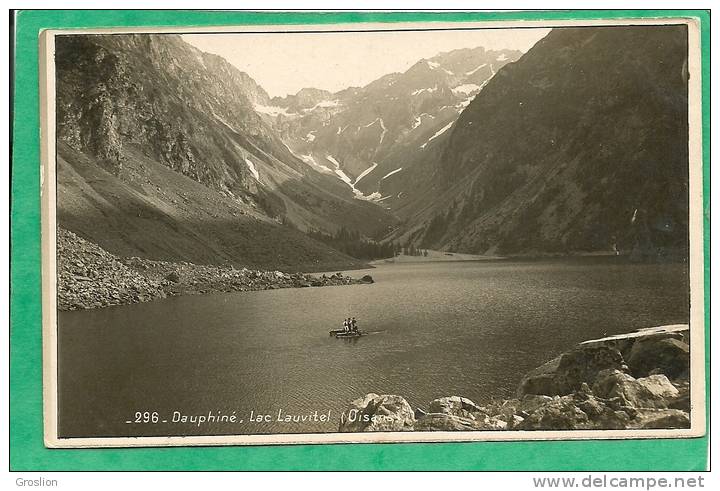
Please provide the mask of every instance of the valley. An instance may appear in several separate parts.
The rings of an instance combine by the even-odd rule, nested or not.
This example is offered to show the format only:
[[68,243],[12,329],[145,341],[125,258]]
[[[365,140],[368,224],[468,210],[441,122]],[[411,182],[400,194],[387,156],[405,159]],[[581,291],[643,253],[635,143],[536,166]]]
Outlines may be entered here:
[[[61,226],[116,256],[289,271],[323,271],[364,267],[374,254],[390,257],[402,247],[487,256],[529,256],[595,254],[626,255],[640,260],[677,259],[686,256],[688,196],[686,32],[682,26],[553,29],[529,50],[462,48],[420,59],[403,72],[389,73],[366,85],[335,91],[307,87],[292,95],[271,97],[254,79],[219,56],[203,52],[174,35],[62,36],[57,39],[58,217]],[[346,233],[364,246],[338,248],[337,234]]]

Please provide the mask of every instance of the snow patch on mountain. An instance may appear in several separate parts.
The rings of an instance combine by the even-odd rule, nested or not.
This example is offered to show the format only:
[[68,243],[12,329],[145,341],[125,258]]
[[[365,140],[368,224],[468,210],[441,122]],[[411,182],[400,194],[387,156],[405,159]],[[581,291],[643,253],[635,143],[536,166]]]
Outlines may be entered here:
[[452,121],[442,128],[431,137],[430,137],[428,141],[421,145],[420,148],[424,148],[433,140],[441,135],[445,132],[453,125],[455,121]]
[[422,119],[425,115],[426,116],[431,119],[434,119],[434,116],[430,114],[426,113],[423,113],[415,117],[411,130],[413,130],[420,126],[422,123]]
[[475,73],[482,68],[488,65],[486,64],[488,63],[483,63],[474,69],[465,73],[467,76],[471,75]]
[[364,170],[355,180],[353,184],[355,186],[366,176],[375,169],[378,165],[377,163],[373,162],[372,166]]
[[253,162],[251,161],[247,158],[244,158],[245,162],[255,179],[259,182],[259,173]]
[[340,165],[338,161],[331,155],[326,155],[326,159],[329,161],[338,169],[340,168]]
[[354,188],[351,180],[350,177],[345,174],[343,170],[339,169],[335,169],[335,173],[340,179],[341,180],[347,184],[352,188]]
[[436,91],[437,91],[437,85],[433,86],[435,87],[429,88],[423,88],[415,90],[410,94],[414,96],[418,95],[424,92],[432,93]]
[[354,198],[361,200],[378,202],[385,198],[378,192],[374,192],[369,195],[365,195],[359,190],[353,188]]
[[305,112],[311,112],[318,108],[327,108],[336,107],[340,105],[340,101],[338,100],[324,100],[319,102],[312,107],[310,108],[305,110]]
[[374,165],[360,174],[354,183],[341,168],[340,164],[333,156],[328,154],[325,158],[337,168],[334,171],[335,175],[342,181],[346,183],[352,190],[355,199],[371,201],[376,201],[382,198],[381,194],[377,192],[374,192],[369,195],[365,195],[362,191],[356,189],[355,184],[360,181],[360,179],[364,177],[378,165],[374,163]]
[[454,75],[454,73],[446,69],[441,67],[439,63],[427,60],[426,62],[429,67],[434,70],[439,68],[449,75]]
[[508,60],[508,58],[504,53],[500,55],[495,60],[500,62]]
[[233,131],[237,131],[231,124],[222,117],[216,113],[215,112],[214,110],[210,109],[211,113],[215,119],[219,121],[229,129]]
[[384,140],[386,134],[388,130],[385,126],[383,121],[382,118],[378,118],[382,131],[381,135],[380,136],[380,140],[378,145],[378,149],[381,146]]
[[303,161],[311,166],[315,168],[319,171],[325,173],[334,174],[333,170],[317,162],[312,155],[299,155],[298,157]]
[[[285,147],[289,150],[291,154],[298,158],[313,168],[320,173],[331,174],[336,176],[348,184],[352,187],[351,179],[341,170],[339,162],[331,155],[326,156],[326,159],[332,163],[336,169],[332,169],[320,163],[310,154],[307,155],[303,154],[299,155],[293,151],[286,143]],[[369,173],[372,169],[365,172]],[[361,177],[365,177],[362,174]],[[360,179],[359,177],[356,182]]]
[[314,141],[316,137],[315,135],[316,131],[314,130],[307,134],[304,140],[308,142],[312,142]]
[[380,137],[378,145],[376,148],[376,152],[382,144],[384,140],[386,134],[388,130],[385,125],[383,119],[379,117],[378,117],[370,123],[362,126],[365,128],[367,128],[379,123],[380,126],[382,131]]
[[457,110],[461,112],[474,100],[475,96],[473,96],[469,98],[458,103],[455,107]]
[[[479,91],[482,90],[493,77],[496,73],[491,67],[492,73],[492,74],[490,77],[483,81],[479,87]],[[471,98],[470,100],[472,100]]]
[[394,170],[388,173],[381,178],[381,180],[383,180],[393,175],[394,174],[399,172],[402,171],[402,167],[399,168]]
[[374,126],[373,125],[381,120],[382,119],[378,117],[370,123],[362,126],[366,128],[372,126]]
[[292,116],[298,114],[294,113],[288,112],[287,108],[276,106],[271,106],[256,104],[254,106],[255,111],[261,113],[266,114],[272,116],[277,116],[281,114],[285,116]]
[[338,178],[347,184],[354,189],[353,183],[349,176],[340,168],[340,163],[331,155],[326,155],[326,159],[330,162],[335,166],[334,172]]
[[453,93],[457,95],[462,94],[467,95],[480,90],[482,88],[475,84],[470,83],[466,84],[463,84],[451,89]]
[[333,174],[333,171],[328,167],[318,163],[312,155],[299,155],[292,150],[287,144],[283,144],[291,154],[305,163],[309,165],[319,172]]
[[341,168],[340,163],[331,155],[326,155],[326,159],[330,162],[335,166],[334,172],[338,177],[341,180],[347,184],[354,189],[353,185],[352,180]]

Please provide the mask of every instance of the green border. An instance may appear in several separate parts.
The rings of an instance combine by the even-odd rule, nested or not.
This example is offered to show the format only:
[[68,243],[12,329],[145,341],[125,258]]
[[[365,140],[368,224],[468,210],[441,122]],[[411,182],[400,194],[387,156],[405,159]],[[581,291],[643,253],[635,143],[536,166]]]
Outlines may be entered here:
[[15,52],[11,218],[10,434],[10,467],[12,471],[89,470],[543,470],[703,470],[707,468],[708,436],[693,439],[657,440],[533,442],[491,442],[435,444],[362,444],[241,447],[99,449],[49,450],[43,444],[41,325],[41,297],[38,57],[38,36],[42,29],[154,26],[185,26],[434,21],[541,20],[691,17],[700,21],[702,50],[703,161],[706,337],[706,386],[709,402],[710,248],[710,13],[702,10],[629,10],[543,11],[500,13],[462,12],[431,13],[427,12],[393,13],[345,12],[326,13],[298,12],[289,13],[182,11],[38,11],[18,11],[15,21]]

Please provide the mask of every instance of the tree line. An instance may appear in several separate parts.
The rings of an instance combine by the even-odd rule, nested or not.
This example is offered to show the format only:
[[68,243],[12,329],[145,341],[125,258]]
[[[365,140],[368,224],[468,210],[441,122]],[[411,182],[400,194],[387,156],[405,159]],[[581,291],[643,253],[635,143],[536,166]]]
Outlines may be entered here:
[[404,245],[394,242],[381,243],[367,238],[361,235],[358,231],[349,230],[342,226],[335,234],[330,234],[320,231],[309,231],[308,235],[312,238],[330,246],[348,255],[357,259],[369,260],[391,258],[401,253],[406,255],[419,256],[427,256],[427,250],[417,248],[413,245]]

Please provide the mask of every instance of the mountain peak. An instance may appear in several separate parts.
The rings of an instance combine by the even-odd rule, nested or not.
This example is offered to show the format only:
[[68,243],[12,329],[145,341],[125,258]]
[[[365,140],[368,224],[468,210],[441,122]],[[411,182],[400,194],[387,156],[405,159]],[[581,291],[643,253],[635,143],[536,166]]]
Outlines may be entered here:
[[[313,162],[323,162],[328,154],[334,159],[325,166],[340,180],[365,195],[387,203],[394,197],[382,194],[381,189],[387,180],[383,176],[394,176],[398,167],[408,168],[434,145],[444,137],[447,130],[470,101],[482,88],[484,83],[504,64],[518,58],[521,53],[512,51],[490,52],[481,47],[456,50],[419,60],[403,73],[386,74],[361,88],[348,89],[335,93],[331,100],[326,93],[321,95],[325,100],[312,99],[302,106],[290,98],[273,100],[278,105],[289,105],[295,112],[275,122],[276,127],[281,128],[294,151]],[[501,52],[504,56],[498,61]]]

